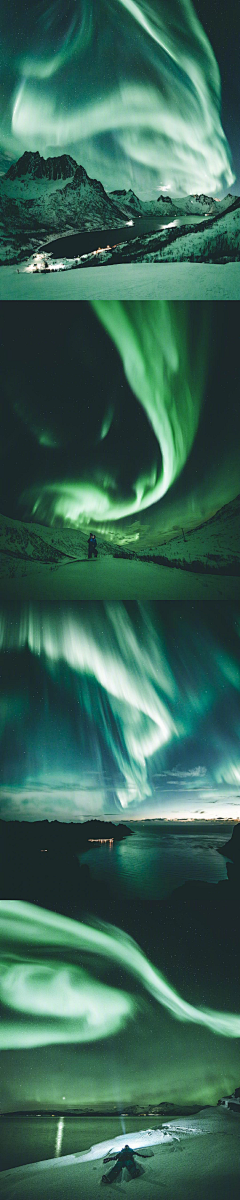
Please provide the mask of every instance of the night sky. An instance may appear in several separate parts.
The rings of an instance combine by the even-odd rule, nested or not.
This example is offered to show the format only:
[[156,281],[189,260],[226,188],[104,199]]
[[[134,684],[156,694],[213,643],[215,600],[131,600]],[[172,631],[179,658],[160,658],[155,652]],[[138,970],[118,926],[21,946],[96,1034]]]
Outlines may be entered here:
[[[212,1103],[239,1084],[238,884],[234,864],[219,866],[219,883],[202,881],[193,866],[202,845],[192,845],[192,877],[176,893],[151,891],[139,868],[132,880],[132,903],[118,873],[94,878],[94,868],[78,861],[73,881],[83,880],[72,912],[68,893],[69,861],[65,824],[97,817],[131,824],[144,836],[143,819],[167,824],[170,842],[174,823],[188,821],[186,839],[208,821],[214,832],[239,820],[240,782],[240,609],[232,603],[93,603],[63,606],[60,595],[58,606],[0,606],[0,821],[64,822],[65,858],[48,859],[49,877],[61,879],[63,903],[44,901],[44,866],[41,874],[43,902],[27,888],[35,860],[26,865],[26,898],[9,901],[3,887],[0,903],[0,1108],[81,1104],[161,1101]],[[162,535],[202,523],[240,494],[239,323],[236,303],[134,302],[17,305],[0,305],[0,513],[15,520],[95,532],[107,542],[154,549]],[[0,173],[28,149],[46,156],[68,153],[107,189],[132,188],[142,199],[202,193],[218,197],[240,190],[239,121],[239,16],[236,1],[178,0],[3,0],[1,23]],[[209,873],[216,847],[209,844]]]
[[240,175],[238,122],[239,102],[239,73],[238,69],[239,15],[235,0],[229,0],[226,31],[226,10],[221,0],[195,0],[194,7],[189,0],[97,0],[71,0],[40,4],[38,0],[18,0],[15,4],[2,0],[2,68],[1,145],[3,170],[26,149],[48,154],[70,153],[95,177],[100,178],[106,189],[130,187],[142,196],[164,194],[180,195],[202,192],[220,197],[231,189],[238,191]]
[[239,445],[240,423],[238,374],[238,305],[228,303],[118,302],[91,304],[20,306],[13,331],[11,306],[1,305],[1,444],[0,509],[5,515],[48,525],[66,524],[86,529],[93,524],[111,541],[132,541],[150,547],[163,531],[191,526],[204,520],[240,493]]
[[240,618],[234,606],[177,604],[142,607],[133,602],[128,605],[100,604],[75,609],[41,610],[28,608],[1,614],[1,765],[0,817],[12,820],[79,820],[85,816],[142,817],[238,818],[239,810],[240,761],[239,756]]

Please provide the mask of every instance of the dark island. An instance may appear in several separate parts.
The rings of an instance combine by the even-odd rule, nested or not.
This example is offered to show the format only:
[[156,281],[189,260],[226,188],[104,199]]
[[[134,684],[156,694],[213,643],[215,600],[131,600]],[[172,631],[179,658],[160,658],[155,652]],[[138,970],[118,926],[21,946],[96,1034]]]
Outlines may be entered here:
[[97,820],[82,822],[61,823],[56,821],[21,822],[17,821],[11,822],[0,821],[0,899],[22,900],[77,917],[83,913],[91,911],[94,895],[97,885],[92,881],[88,865],[79,863],[80,856],[103,842],[108,841],[113,846],[132,834],[127,825]]

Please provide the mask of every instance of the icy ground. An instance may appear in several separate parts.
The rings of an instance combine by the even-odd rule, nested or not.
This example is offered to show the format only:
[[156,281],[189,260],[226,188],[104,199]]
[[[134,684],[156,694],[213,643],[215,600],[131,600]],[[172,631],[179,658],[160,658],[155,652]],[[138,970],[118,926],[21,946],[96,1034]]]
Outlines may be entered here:
[[[139,1177],[128,1182],[123,1179],[110,1186],[110,1195],[122,1194],[140,1200],[201,1200],[225,1200],[228,1193],[232,1200],[239,1200],[239,1115],[220,1108],[210,1108],[203,1110],[194,1117],[178,1118],[164,1124],[160,1130],[150,1130],[128,1135],[128,1143],[133,1147],[153,1147],[153,1157],[137,1160],[142,1169]],[[119,1137],[109,1147],[109,1142],[96,1144],[90,1151],[12,1169],[1,1174],[1,1200],[71,1200],[95,1200],[104,1193],[101,1183],[103,1168],[102,1160],[107,1151],[123,1144],[125,1138]]]
[[197,573],[172,567],[164,567],[147,562],[136,560],[115,559],[108,553],[97,559],[89,561],[85,558],[78,561],[65,560],[59,563],[33,561],[13,558],[3,554],[0,565],[2,600],[14,600],[17,592],[18,600],[56,602],[61,598],[61,602],[77,602],[83,599],[94,600],[143,600],[196,599],[207,600],[224,598],[228,600],[240,598],[240,576]]
[[[240,596],[240,558],[239,535],[240,496],[222,508],[210,519],[189,530],[174,530],[172,536],[155,533],[153,541],[142,532],[138,541],[124,547],[108,543],[101,534],[97,533],[98,558],[87,561],[87,530],[65,527],[59,529],[30,522],[23,522],[1,515],[0,520],[0,585],[2,596],[13,598],[17,585],[18,597],[36,599],[38,595],[51,601],[60,595],[66,600],[85,598],[138,599],[151,597],[160,599],[197,597],[201,599],[224,596],[228,599]],[[157,563],[151,560],[155,554],[163,561]],[[129,551],[130,558],[115,557]],[[147,555],[151,561],[144,561]]]
[[202,299],[235,300],[240,299],[240,262],[220,264],[179,262],[163,263],[150,262],[144,263],[132,263],[111,265],[107,268],[102,266],[73,270],[30,274],[25,271],[26,263],[19,266],[19,274],[16,265],[0,267],[0,299],[11,300],[41,300],[124,299],[187,299],[191,300]]

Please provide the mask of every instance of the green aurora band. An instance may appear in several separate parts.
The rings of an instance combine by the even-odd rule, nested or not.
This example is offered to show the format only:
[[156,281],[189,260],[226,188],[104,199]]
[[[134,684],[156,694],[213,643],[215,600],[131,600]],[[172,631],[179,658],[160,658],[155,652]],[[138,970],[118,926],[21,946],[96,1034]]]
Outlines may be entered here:
[[14,66],[18,82],[12,100],[11,131],[7,119],[2,134],[2,144],[16,152],[25,147],[44,152],[50,147],[58,151],[73,149],[85,166],[99,172],[105,186],[155,188],[177,195],[202,192],[214,195],[229,188],[234,179],[229,149],[220,120],[221,90],[219,70],[212,48],[190,0],[91,0],[78,0],[68,18],[61,0],[58,5],[42,6],[41,14],[25,34],[28,51],[19,54],[18,44],[8,51],[10,68]]
[[101,972],[104,965],[123,970],[158,1003],[168,1010],[172,1017],[178,1020],[203,1026],[215,1034],[228,1038],[238,1038],[240,1034],[240,1015],[198,1008],[186,1002],[167,982],[162,975],[149,961],[135,942],[118,928],[105,924],[93,927],[20,901],[0,901],[0,1000],[7,1010],[7,1018],[3,1014],[0,1037],[2,1049],[34,1047],[49,1044],[91,1041],[109,1036],[125,1026],[127,1020],[136,1016],[140,999],[135,999],[124,991],[104,985],[76,964],[59,958],[59,950],[63,957],[70,952],[83,955],[92,956],[93,970]]
[[[17,614],[0,612],[0,651],[21,654],[27,649],[41,664],[46,679],[47,724],[54,723],[54,709],[49,708],[48,680],[54,680],[65,711],[70,693],[77,716],[77,749],[73,741],[70,756],[73,773],[75,800],[68,788],[72,780],[61,747],[69,741],[70,727],[63,721],[48,758],[49,733],[38,712],[36,734],[28,717],[33,693],[24,684],[21,693],[2,690],[0,714],[2,760],[4,761],[4,730],[9,728],[8,740],[12,757],[15,735],[24,747],[25,773],[19,792],[20,813],[26,786],[44,785],[36,804],[35,816],[57,816],[59,799],[51,783],[54,779],[56,790],[62,782],[69,796],[66,809],[69,819],[88,810],[88,771],[95,771],[98,812],[109,802],[105,791],[104,774],[105,752],[110,762],[114,790],[119,809],[137,809],[151,797],[162,797],[169,777],[178,794],[182,783],[186,797],[193,786],[200,788],[204,810],[218,794],[218,788],[228,784],[236,801],[240,777],[239,742],[239,619],[234,609],[228,611],[224,628],[220,635],[215,613],[216,629],[212,629],[204,619],[196,625],[190,614],[173,608],[174,656],[172,638],[162,613],[157,626],[152,613],[137,604],[130,613],[123,604],[85,605],[78,613],[59,608],[58,613],[25,605]],[[189,769],[187,746],[191,738],[195,741],[194,760]],[[208,766],[196,766],[195,754],[199,753]],[[209,756],[205,751],[206,721]],[[6,802],[9,807],[11,788],[6,794]],[[43,768],[43,742],[47,757]],[[16,675],[21,679],[21,660]],[[179,768],[178,755],[184,754]],[[49,787],[50,795],[45,808]]]
[[[131,495],[124,499],[119,497],[115,480],[106,473],[99,484],[99,470],[93,470],[91,480],[51,482],[43,486],[36,496],[35,489],[25,493],[25,498],[30,502],[32,514],[37,521],[43,519],[54,525],[56,517],[81,527],[94,521],[99,525],[110,520],[118,520],[152,506],[164,496],[181,472],[188,458],[197,430],[203,397],[207,358],[207,314],[205,305],[199,319],[198,336],[193,368],[190,364],[190,311],[187,305],[175,306],[164,301],[150,302],[97,301],[93,305],[96,314],[115,345],[121,357],[126,377],[150,424],[161,452],[161,468],[154,464],[149,472],[140,474],[132,486]],[[106,413],[110,405],[106,396]]]

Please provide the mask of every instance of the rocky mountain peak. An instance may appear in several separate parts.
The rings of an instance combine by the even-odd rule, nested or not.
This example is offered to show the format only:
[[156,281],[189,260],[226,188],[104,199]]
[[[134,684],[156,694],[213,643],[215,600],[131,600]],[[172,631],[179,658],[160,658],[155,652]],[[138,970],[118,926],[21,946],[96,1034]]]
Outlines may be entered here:
[[77,164],[71,156],[66,154],[55,157],[44,159],[39,152],[25,151],[18,161],[11,166],[6,173],[5,178],[13,180],[20,179],[28,177],[32,179],[65,179],[73,175],[77,168]]

